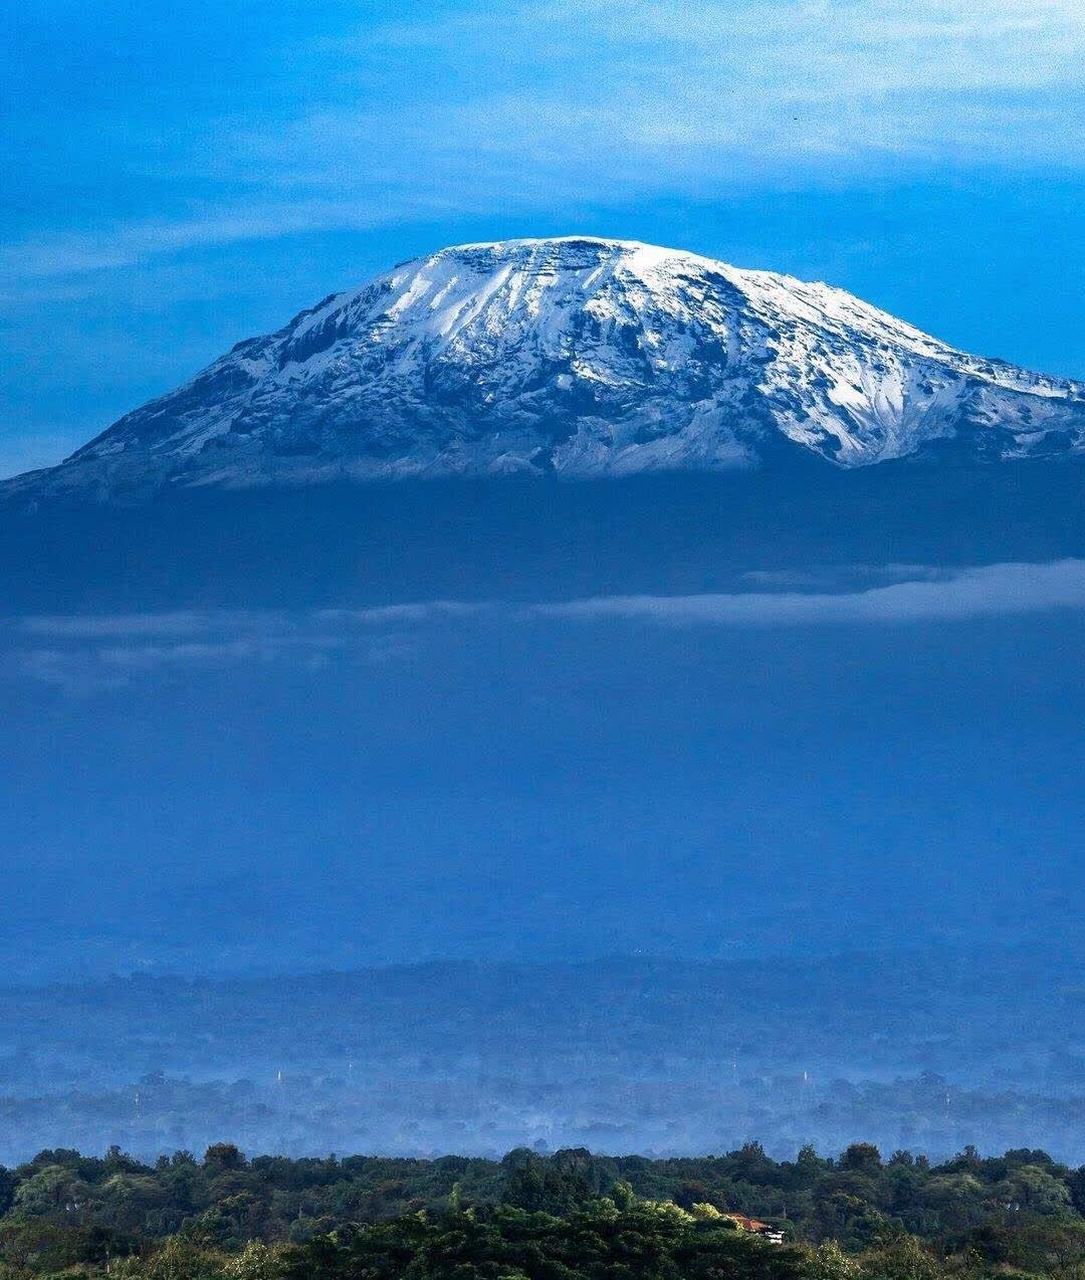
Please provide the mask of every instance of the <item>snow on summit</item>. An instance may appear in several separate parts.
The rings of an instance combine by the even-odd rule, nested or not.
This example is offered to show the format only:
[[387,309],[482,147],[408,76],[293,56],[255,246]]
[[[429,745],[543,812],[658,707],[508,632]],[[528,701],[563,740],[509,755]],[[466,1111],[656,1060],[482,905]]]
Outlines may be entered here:
[[184,386],[130,413],[55,469],[11,482],[19,490],[84,491],[100,497],[173,485],[295,483],[325,479],[554,472],[576,476],[767,466],[806,450],[844,468],[942,449],[986,460],[1080,452],[1085,445],[1085,386],[962,353],[838,289],[769,272],[745,270],[693,254],[628,241],[567,237],[457,246],[399,265],[361,287],[328,298],[272,334],[242,342]]

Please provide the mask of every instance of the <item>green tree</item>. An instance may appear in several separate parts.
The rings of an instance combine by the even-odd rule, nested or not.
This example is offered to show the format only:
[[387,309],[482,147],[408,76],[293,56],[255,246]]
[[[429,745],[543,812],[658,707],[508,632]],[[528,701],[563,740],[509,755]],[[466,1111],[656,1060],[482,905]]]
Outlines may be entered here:
[[943,1274],[942,1268],[932,1254],[913,1236],[901,1234],[864,1253],[860,1260],[860,1276],[865,1280],[940,1280]]

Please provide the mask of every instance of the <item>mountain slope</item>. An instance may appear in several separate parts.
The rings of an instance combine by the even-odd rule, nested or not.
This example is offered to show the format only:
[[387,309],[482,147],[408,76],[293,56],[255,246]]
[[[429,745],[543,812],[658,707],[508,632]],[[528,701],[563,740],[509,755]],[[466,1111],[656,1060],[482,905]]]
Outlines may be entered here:
[[837,289],[771,273],[742,270],[696,255],[628,242],[566,238],[461,246],[401,265],[360,288],[328,298],[274,334],[242,342],[187,385],[127,415],[57,468],[9,482],[8,495],[68,492],[99,496],[191,485],[241,486],[313,480],[553,471],[578,476],[750,467],[809,452],[846,469],[949,447],[972,459],[1051,456],[1085,449],[1085,385],[966,355]]

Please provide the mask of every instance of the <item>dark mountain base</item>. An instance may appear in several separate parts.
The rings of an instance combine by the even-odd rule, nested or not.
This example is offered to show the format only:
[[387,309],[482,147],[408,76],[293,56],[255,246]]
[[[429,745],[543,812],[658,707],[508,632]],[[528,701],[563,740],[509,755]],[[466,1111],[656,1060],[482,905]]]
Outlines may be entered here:
[[295,607],[341,603],[372,604],[431,599],[548,598],[617,593],[690,593],[729,588],[744,571],[895,563],[951,565],[1085,555],[1085,466],[1076,462],[999,464],[985,467],[896,463],[846,473],[801,459],[784,473],[672,474],[602,482],[539,480],[448,481],[256,491],[174,493],[139,508],[45,505],[34,513],[0,513],[0,606],[6,611],[64,612],[204,606]]

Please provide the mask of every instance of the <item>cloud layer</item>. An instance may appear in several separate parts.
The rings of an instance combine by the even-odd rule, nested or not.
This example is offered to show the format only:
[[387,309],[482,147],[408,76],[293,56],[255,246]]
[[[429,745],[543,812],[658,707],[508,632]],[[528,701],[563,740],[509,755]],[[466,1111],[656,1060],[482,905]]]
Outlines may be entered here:
[[949,572],[917,566],[895,567],[890,573],[907,579],[857,590],[831,590],[822,574],[820,590],[760,590],[680,596],[612,596],[553,603],[518,604],[436,601],[353,609],[323,609],[294,614],[260,611],[189,611],[173,613],[12,618],[0,625],[0,672],[77,694],[120,688],[154,671],[205,671],[282,662],[317,669],[337,661],[376,666],[414,659],[420,637],[440,633],[446,643],[467,643],[465,628],[500,628],[635,625],[764,628],[907,625],[1085,609],[1085,560],[1066,560],[1043,564],[1001,564]]

